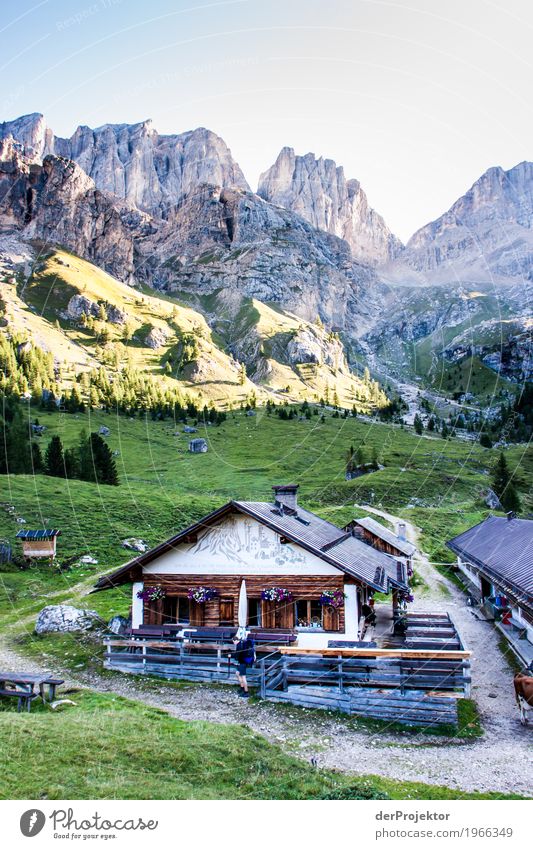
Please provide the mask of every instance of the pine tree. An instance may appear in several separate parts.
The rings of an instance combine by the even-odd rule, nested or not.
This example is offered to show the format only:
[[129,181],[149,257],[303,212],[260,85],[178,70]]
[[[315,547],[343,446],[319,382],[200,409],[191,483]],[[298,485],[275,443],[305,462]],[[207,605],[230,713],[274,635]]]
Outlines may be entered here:
[[6,409],[6,420],[3,424],[4,437],[0,442],[0,469],[1,473],[18,474],[32,474],[32,464],[31,449],[29,437],[29,424],[25,422],[21,409],[17,406],[13,409]]
[[63,448],[60,437],[56,435],[57,436],[53,436],[47,447],[45,455],[45,467],[47,475],[59,477],[65,477],[65,468]]
[[421,418],[419,414],[417,412],[414,419],[414,429],[415,431],[418,435],[422,435],[423,431],[423,423]]
[[118,473],[114,459],[111,451],[106,443],[98,433],[91,433],[90,438],[90,446],[96,478],[99,483],[110,485],[119,485]]
[[80,432],[76,450],[78,477],[82,480],[91,481],[95,479],[89,442],[86,432],[83,428]]
[[520,508],[520,500],[517,492],[512,480],[504,453],[501,451],[499,457],[494,469],[492,479],[492,488],[499,498],[503,508],[507,511],[519,512]]
[[31,441],[31,451],[32,469],[33,473],[38,473],[43,471],[44,467],[44,463],[40,447],[37,441]]

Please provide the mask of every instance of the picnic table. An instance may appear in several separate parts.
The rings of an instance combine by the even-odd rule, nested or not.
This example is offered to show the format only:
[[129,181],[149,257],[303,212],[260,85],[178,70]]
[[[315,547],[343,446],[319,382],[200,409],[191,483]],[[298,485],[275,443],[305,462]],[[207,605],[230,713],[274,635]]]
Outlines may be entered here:
[[[40,695],[43,702],[54,700],[55,696],[56,687],[64,683],[61,679],[54,678],[45,673],[17,673],[0,671],[0,696],[7,697],[14,697],[18,699],[17,711],[20,712],[24,703],[29,713],[31,706],[31,702]],[[39,692],[34,692],[37,686]],[[47,689],[47,694],[45,691],[45,686]]]

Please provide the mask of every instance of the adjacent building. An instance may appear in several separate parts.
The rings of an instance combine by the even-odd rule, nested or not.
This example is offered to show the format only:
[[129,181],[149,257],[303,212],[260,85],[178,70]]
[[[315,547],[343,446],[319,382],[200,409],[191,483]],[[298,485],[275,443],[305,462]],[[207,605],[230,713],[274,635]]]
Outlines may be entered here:
[[[511,514],[507,517],[490,516],[482,522],[449,541],[447,545],[457,556],[458,567],[464,576],[471,592],[490,617],[503,622],[505,626],[504,630],[511,639],[520,637],[533,643],[533,521],[517,518]],[[521,652],[525,658],[529,658],[530,649]]]

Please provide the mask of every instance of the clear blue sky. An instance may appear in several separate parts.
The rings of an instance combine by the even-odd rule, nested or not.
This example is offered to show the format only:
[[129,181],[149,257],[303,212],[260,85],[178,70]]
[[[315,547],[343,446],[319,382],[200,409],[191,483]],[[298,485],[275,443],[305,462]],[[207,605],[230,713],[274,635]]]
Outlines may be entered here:
[[1,68],[0,121],[38,110],[57,134],[70,136],[78,124],[96,125],[152,119],[159,132],[179,132],[199,126],[209,127],[225,139],[254,189],[260,172],[270,165],[283,145],[332,158],[344,166],[346,175],[360,180],[372,204],[404,240],[417,228],[443,212],[490,165],[509,167],[533,156],[533,112],[531,105],[533,9],[527,0],[446,0],[230,0],[212,3],[153,0],[3,0],[1,21]]

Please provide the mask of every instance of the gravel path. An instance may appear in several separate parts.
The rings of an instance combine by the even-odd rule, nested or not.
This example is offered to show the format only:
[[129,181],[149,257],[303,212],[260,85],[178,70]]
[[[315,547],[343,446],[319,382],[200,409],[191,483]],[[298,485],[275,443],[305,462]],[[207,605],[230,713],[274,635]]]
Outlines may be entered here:
[[[531,755],[532,729],[521,726],[512,688],[512,674],[498,648],[496,632],[490,624],[475,618],[460,591],[435,570],[422,554],[415,567],[429,587],[416,603],[416,610],[448,610],[472,655],[473,696],[480,710],[485,731],[483,739],[464,741],[423,735],[376,733],[354,727],[356,722],[328,714],[262,702],[245,702],[230,688],[195,685],[178,688],[151,680],[141,681],[121,675],[105,678],[80,672],[75,679],[68,674],[68,685],[90,687],[95,690],[125,696],[165,710],[175,717],[188,721],[203,720],[220,723],[242,723],[282,746],[285,751],[308,760],[315,759],[321,767],[330,767],[357,774],[372,773],[395,779],[421,781],[466,791],[495,791],[533,795],[533,759]],[[10,649],[0,643],[0,664],[3,668],[37,670],[44,667],[38,663],[21,659]],[[419,534],[414,526],[406,522],[408,537],[415,542]],[[398,518],[377,510],[372,511],[395,523]]]

